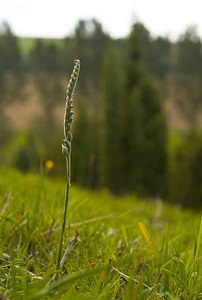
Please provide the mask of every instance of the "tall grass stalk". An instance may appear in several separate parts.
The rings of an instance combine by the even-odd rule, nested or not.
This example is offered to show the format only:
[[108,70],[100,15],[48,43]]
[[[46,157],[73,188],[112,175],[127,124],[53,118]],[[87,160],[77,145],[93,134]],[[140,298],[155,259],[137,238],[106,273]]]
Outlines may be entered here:
[[60,239],[58,253],[57,264],[56,268],[58,270],[62,268],[61,264],[62,248],[64,239],[64,235],[66,224],[67,211],[68,207],[69,195],[69,190],[71,179],[71,143],[72,139],[71,126],[73,118],[73,95],[76,85],[79,74],[80,68],[80,62],[77,58],[74,62],[74,68],[72,73],[70,79],[69,83],[67,87],[66,98],[66,102],[64,118],[64,139],[62,145],[62,151],[65,157],[66,161],[67,176],[66,189],[64,205],[63,219]]

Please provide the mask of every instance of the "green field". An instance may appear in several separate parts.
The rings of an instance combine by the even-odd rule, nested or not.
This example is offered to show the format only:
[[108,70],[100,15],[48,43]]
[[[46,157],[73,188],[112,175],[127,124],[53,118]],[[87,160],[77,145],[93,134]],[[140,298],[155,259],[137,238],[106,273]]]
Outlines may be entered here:
[[[18,38],[18,42],[20,49],[21,53],[24,55],[28,55],[32,48],[33,48],[35,41],[36,43],[37,38],[24,37],[20,37]],[[53,43],[58,46],[61,46],[63,44],[64,40],[65,39],[58,39],[44,38],[42,39],[44,43],[49,44]]]
[[115,198],[105,191],[95,193],[72,186],[70,194],[70,201],[63,254],[73,236],[73,247],[67,257],[64,271],[59,273],[54,277],[55,272],[59,239],[61,227],[64,196],[65,182],[55,179],[48,179],[45,174],[35,175],[23,175],[13,170],[0,169],[1,232],[0,239],[1,258],[0,271],[0,299],[149,299],[202,299],[201,242],[200,215],[190,211],[184,211],[177,207],[172,207],[158,201],[141,200],[134,196],[126,198]]

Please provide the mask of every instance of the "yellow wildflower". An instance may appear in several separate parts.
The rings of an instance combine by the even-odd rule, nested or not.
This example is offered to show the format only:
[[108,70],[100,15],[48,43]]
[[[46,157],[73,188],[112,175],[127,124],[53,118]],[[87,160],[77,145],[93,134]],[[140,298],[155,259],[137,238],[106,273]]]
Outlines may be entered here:
[[45,163],[45,168],[48,170],[52,170],[53,169],[55,165],[53,161],[51,160],[47,160]]

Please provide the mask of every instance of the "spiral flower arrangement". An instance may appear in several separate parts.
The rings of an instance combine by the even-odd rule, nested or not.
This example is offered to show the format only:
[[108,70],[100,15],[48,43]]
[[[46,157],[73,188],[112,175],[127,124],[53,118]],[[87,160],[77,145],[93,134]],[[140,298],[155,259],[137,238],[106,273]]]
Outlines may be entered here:
[[66,224],[66,219],[68,206],[69,196],[69,190],[71,178],[71,145],[72,139],[71,126],[73,119],[73,96],[76,85],[78,79],[80,68],[80,62],[77,58],[74,62],[74,66],[67,89],[66,96],[66,101],[64,119],[64,139],[62,143],[62,151],[64,155],[66,160],[67,176],[66,190],[64,206],[63,220],[60,240],[58,253],[57,266],[57,270],[62,269],[62,268],[64,264],[64,260],[63,259],[61,264],[62,248],[64,239],[64,235]]

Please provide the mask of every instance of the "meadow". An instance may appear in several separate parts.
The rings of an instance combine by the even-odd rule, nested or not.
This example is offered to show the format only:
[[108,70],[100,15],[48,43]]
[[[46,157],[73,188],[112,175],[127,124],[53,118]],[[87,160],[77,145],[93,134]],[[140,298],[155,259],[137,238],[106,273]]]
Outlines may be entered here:
[[[31,51],[36,41],[36,38],[28,37],[18,37],[17,40],[19,47],[20,50],[23,56],[28,56]],[[64,41],[62,40],[64,39],[48,38],[40,38],[41,41],[47,45],[53,44],[59,47],[61,47]]]
[[[107,121],[105,141],[109,142],[103,153],[108,159],[107,165],[108,189],[114,178],[115,191],[120,182],[120,178],[125,181],[126,187],[118,197],[112,196],[104,184],[95,192],[72,185],[69,190],[70,176],[71,144],[72,138],[71,127],[73,111],[73,94],[80,67],[75,66],[67,88],[65,112],[64,133],[62,148],[66,160],[67,180],[62,179],[60,172],[51,173],[47,163],[36,171],[35,163],[23,170],[28,172],[23,174],[13,168],[16,164],[10,164],[4,158],[4,168],[0,166],[0,200],[1,204],[0,225],[0,299],[110,299],[133,299],[142,300],[161,299],[198,300],[202,299],[201,245],[202,228],[201,212],[181,208],[179,199],[173,198],[170,205],[159,198],[142,198],[133,193],[135,186],[139,188],[135,175],[139,161],[139,170],[145,175],[140,178],[146,189],[150,185],[147,195],[161,195],[160,191],[166,191],[166,178],[156,185],[155,176],[161,178],[161,174],[167,174],[167,169],[162,170],[155,167],[163,165],[159,157],[161,148],[163,155],[167,145],[167,132],[163,112],[152,82],[145,81],[140,70],[141,65],[136,64],[133,70],[133,74],[139,74],[141,85],[137,87],[138,95],[147,95],[141,99],[135,97],[133,105],[128,109],[122,133],[129,137],[128,152],[120,152],[115,164],[109,164],[113,162],[115,152],[123,147],[119,147],[120,135],[115,142],[115,148],[110,148],[113,143],[114,134],[121,123],[117,114],[117,102],[112,103],[113,99],[117,100],[117,89],[112,99],[105,103],[113,104],[108,108],[109,116],[105,116]],[[196,199],[194,208],[200,207],[200,168],[195,168],[201,165],[200,155],[202,142],[197,140],[196,144],[190,135],[178,152],[181,156],[180,165],[175,168],[180,184],[175,194],[182,195],[191,204]],[[77,119],[82,121],[79,127],[85,130],[73,135],[75,141],[80,141],[85,133],[85,143],[78,144],[79,153],[83,154],[83,162],[88,162],[88,150],[91,149],[90,153],[99,152],[97,140],[92,142],[97,146],[86,150],[85,145],[93,139],[86,135],[95,128],[96,122],[90,127],[84,115]],[[22,166],[31,155],[29,151],[35,149],[33,139],[27,139],[30,148],[19,148],[17,166]],[[176,146],[181,145],[179,136],[169,131],[171,136],[168,145],[171,165],[175,163]],[[134,133],[127,130],[127,124],[133,124],[139,115],[147,117],[151,122],[145,122],[143,117],[133,130],[137,137],[144,135],[139,144],[134,144]],[[31,39],[22,39],[20,48],[24,55],[28,54],[33,44]],[[126,168],[127,172],[115,169],[122,157],[126,158],[123,164]],[[142,150],[148,149],[141,159],[138,155],[134,160],[134,153],[137,149]],[[17,152],[12,145],[4,150],[9,157]],[[41,130],[40,134],[49,152],[54,151],[53,146],[45,142],[45,136]],[[113,89],[115,82],[118,87],[116,77],[114,83],[109,80],[107,99]],[[49,163],[57,167],[58,145],[56,155],[50,158]],[[115,68],[109,64],[106,79],[115,78],[109,71]],[[82,162],[76,159],[78,174],[82,173]],[[155,142],[158,147],[151,153],[150,142]],[[185,196],[182,194],[184,187],[192,187]],[[151,161],[145,163],[145,157],[150,153]],[[36,57],[40,71],[41,73],[41,61]],[[191,174],[196,182],[196,189],[192,179]],[[76,153],[76,142],[72,151]],[[128,88],[134,90],[133,83]],[[48,127],[51,122],[48,114]],[[47,86],[48,95],[52,94]],[[79,61],[75,59],[75,64],[79,65]],[[193,145],[191,151],[187,145]],[[100,186],[93,183],[93,188]],[[92,174],[93,182],[96,172]],[[37,154],[35,162],[39,162]],[[132,165],[129,173],[127,168]],[[119,174],[125,174],[118,179]],[[128,191],[125,197],[123,191]],[[146,98],[149,102],[143,103]],[[68,212],[66,219],[67,202]],[[113,120],[119,120],[118,124]]]
[[54,279],[62,218],[65,184],[61,179],[48,177],[44,169],[38,175],[30,174],[24,175],[14,170],[1,168],[0,195],[1,206],[0,265],[0,289],[1,299],[202,299],[201,244],[201,233],[202,227],[200,223],[201,214],[165,204],[159,198],[152,202],[148,199],[139,199],[134,195],[127,197],[114,197],[105,190],[98,192],[94,192],[71,186],[68,216],[63,251],[69,248],[64,271],[57,271],[57,275]]

